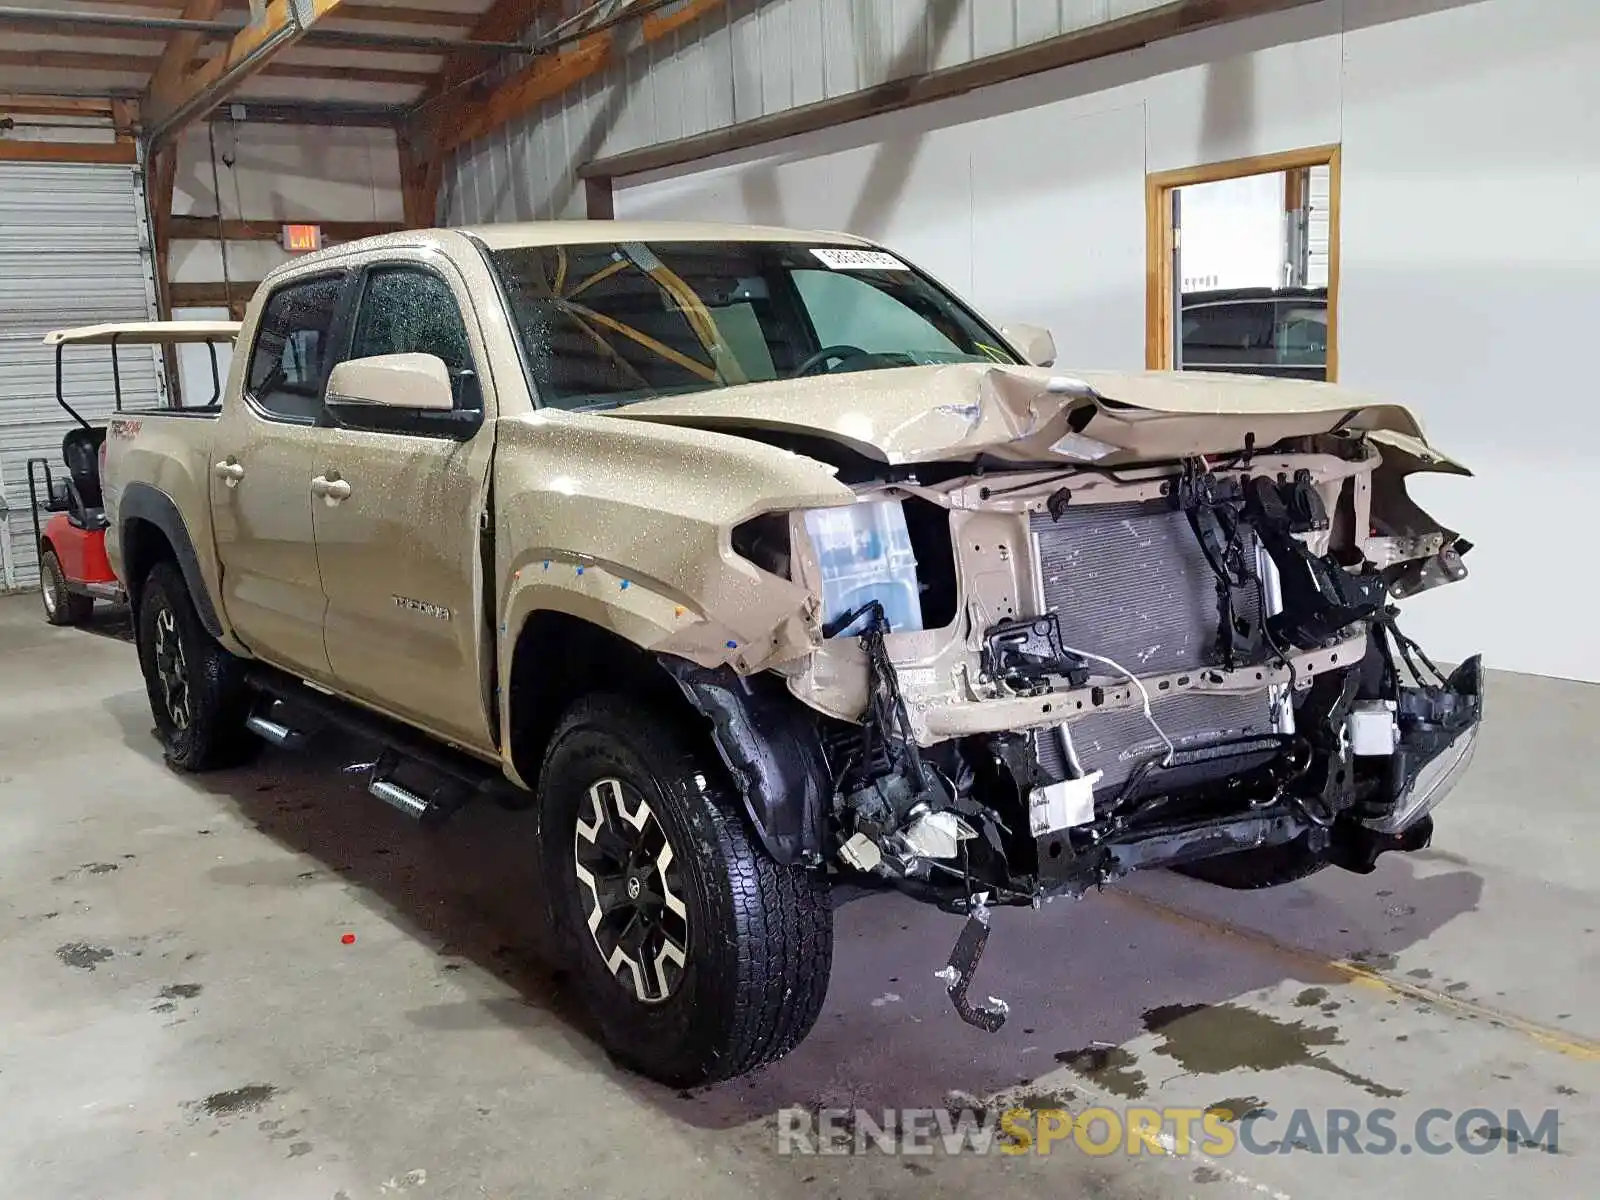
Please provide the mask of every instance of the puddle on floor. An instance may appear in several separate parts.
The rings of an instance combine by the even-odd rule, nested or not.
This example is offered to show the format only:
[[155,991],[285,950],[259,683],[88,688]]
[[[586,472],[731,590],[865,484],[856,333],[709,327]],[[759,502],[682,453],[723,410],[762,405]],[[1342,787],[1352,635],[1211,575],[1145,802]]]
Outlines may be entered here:
[[1137,1069],[1137,1060],[1132,1053],[1119,1047],[1086,1047],[1055,1054],[1056,1060],[1074,1073],[1090,1081],[1106,1091],[1130,1100],[1137,1100],[1146,1094],[1147,1086],[1143,1073]]
[[1176,1060],[1189,1074],[1218,1074],[1242,1069],[1266,1071],[1303,1066],[1333,1074],[1380,1098],[1395,1098],[1404,1093],[1344,1068],[1317,1051],[1321,1048],[1345,1044],[1336,1026],[1311,1026],[1301,1021],[1287,1022],[1237,1004],[1164,1005],[1144,1012],[1145,1028],[1162,1039],[1153,1052]]

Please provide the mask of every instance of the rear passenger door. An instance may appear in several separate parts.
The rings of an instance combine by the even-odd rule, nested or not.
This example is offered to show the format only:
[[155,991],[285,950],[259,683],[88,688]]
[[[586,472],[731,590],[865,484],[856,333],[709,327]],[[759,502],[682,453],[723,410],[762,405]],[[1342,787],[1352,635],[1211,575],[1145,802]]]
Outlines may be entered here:
[[357,280],[346,359],[424,352],[443,359],[453,380],[456,408],[447,414],[373,407],[332,406],[326,418],[337,429],[323,429],[311,486],[321,494],[313,502],[316,545],[327,606],[324,627],[329,662],[341,690],[456,743],[493,751],[485,686],[492,647],[484,614],[481,529],[493,443],[493,386],[483,371],[487,358],[465,285],[447,262],[419,250],[417,257],[368,266]]
[[323,638],[325,602],[315,545],[310,480],[329,432],[318,427],[328,374],[337,356],[341,312],[348,302],[349,272],[340,270],[294,279],[275,287],[264,303],[243,377],[242,396],[224,405],[212,449],[210,492],[224,609],[237,637],[258,657],[308,678],[328,682],[332,673]]

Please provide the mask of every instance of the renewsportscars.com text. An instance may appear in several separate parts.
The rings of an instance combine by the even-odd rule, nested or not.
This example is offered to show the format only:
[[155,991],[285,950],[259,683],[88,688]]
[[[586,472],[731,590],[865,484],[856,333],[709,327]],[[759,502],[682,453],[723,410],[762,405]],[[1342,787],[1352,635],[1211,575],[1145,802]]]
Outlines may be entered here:
[[1061,1108],[1023,1108],[783,1109],[777,1113],[776,1148],[780,1155],[1048,1154],[1065,1150],[1094,1156],[1198,1153],[1214,1159],[1238,1154],[1407,1155],[1559,1153],[1559,1111],[1550,1108],[1532,1116],[1519,1110],[1431,1108],[1407,1118],[1388,1108],[1275,1111],[1264,1106],[1238,1116],[1220,1108],[1096,1107],[1077,1113]]

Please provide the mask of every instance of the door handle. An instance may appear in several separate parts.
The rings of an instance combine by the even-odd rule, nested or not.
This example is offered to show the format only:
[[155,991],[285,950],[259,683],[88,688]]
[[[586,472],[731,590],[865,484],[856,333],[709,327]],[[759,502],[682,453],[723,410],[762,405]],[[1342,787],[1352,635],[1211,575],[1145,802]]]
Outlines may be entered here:
[[216,477],[224,481],[229,488],[235,487],[244,476],[245,472],[244,467],[231,459],[214,464],[213,472]]
[[330,479],[325,476],[317,476],[311,482],[312,495],[321,496],[330,504],[338,504],[349,497],[352,489],[348,481],[341,479]]

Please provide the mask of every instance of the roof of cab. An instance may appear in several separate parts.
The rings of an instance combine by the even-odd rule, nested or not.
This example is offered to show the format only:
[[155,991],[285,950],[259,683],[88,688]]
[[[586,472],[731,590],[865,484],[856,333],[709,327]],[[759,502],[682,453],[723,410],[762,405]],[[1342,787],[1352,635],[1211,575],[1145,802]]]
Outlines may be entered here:
[[54,330],[47,333],[43,340],[46,345],[57,346],[65,343],[88,344],[115,342],[120,345],[169,344],[234,340],[240,331],[241,323],[236,321],[200,320],[180,321],[146,321],[109,323]]
[[652,221],[547,221],[466,226],[456,230],[475,237],[491,250],[560,245],[632,242],[777,242],[869,246],[873,243],[849,234],[736,224]]

